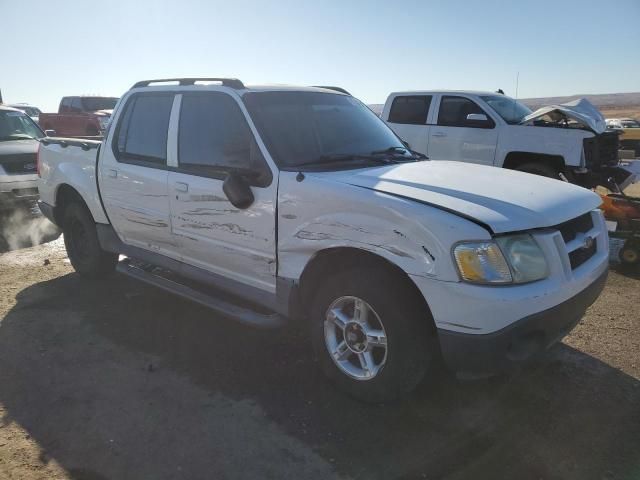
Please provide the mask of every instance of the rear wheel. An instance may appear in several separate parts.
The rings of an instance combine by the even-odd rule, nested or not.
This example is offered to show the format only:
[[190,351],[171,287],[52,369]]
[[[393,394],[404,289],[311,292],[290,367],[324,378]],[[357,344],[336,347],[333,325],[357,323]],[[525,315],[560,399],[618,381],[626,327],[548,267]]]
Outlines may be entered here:
[[372,268],[359,268],[338,273],[326,279],[316,295],[311,316],[312,339],[316,355],[324,373],[343,390],[362,401],[381,402],[392,400],[414,389],[423,378],[438,351],[431,317],[424,305],[402,280],[387,272]]
[[98,240],[95,222],[91,214],[85,206],[77,203],[72,203],[64,210],[63,229],[65,246],[71,263],[75,270],[80,274],[95,278],[103,277],[113,272],[118,260],[118,255],[113,253],[102,250]]
[[545,163],[530,162],[521,165],[514,170],[523,172],[556,179],[560,179],[559,171],[550,165]]

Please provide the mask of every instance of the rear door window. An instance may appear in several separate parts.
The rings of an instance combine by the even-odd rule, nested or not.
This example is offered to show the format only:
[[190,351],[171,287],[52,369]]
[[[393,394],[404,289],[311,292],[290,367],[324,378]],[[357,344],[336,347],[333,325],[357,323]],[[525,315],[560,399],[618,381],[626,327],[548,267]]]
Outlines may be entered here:
[[174,95],[160,94],[139,94],[130,98],[119,121],[115,135],[114,152],[118,161],[128,163],[141,163],[147,166],[166,167],[168,126]]
[[413,95],[411,96],[399,96],[395,97],[391,106],[388,121],[392,123],[403,124],[409,124],[422,125],[426,124],[429,109],[432,97],[427,95]]
[[[462,127],[475,128],[492,128],[496,125],[491,118],[474,102],[468,98],[457,96],[443,96],[441,100],[438,116],[438,126]],[[487,117],[487,121],[470,120],[466,117],[471,114],[481,114]]]

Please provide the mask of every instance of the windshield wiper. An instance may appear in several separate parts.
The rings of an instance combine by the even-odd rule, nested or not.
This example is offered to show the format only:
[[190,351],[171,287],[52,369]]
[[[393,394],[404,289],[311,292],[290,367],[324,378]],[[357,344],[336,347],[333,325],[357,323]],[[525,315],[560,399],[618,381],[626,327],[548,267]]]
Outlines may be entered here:
[[296,167],[303,166],[320,165],[351,161],[367,161],[382,164],[389,164],[400,163],[401,159],[385,158],[381,157],[377,154],[333,154],[323,155],[313,160],[297,164]]
[[35,141],[35,138],[29,135],[19,133],[21,134],[12,134],[7,136],[1,137],[0,136],[0,140],[6,140],[19,139],[17,140],[24,139],[34,139]]
[[425,160],[429,158],[427,156],[419,152],[409,149],[411,148],[397,146],[393,146],[386,149],[378,150],[371,152],[372,155],[392,154],[394,153],[403,154],[409,152],[414,156],[410,158],[404,157],[408,160],[422,159]]

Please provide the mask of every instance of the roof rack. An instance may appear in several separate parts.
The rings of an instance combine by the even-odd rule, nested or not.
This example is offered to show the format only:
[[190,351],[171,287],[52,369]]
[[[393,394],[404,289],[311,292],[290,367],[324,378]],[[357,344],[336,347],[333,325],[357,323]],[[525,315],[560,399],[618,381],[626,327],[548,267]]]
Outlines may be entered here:
[[335,91],[351,96],[351,95],[348,91],[341,87],[335,86],[327,86],[313,85],[313,87],[318,88],[326,89]]
[[243,83],[239,79],[231,78],[169,78],[167,79],[163,79],[145,80],[135,83],[131,88],[145,87],[155,83],[178,82],[180,86],[194,85],[197,82],[220,82],[224,86],[236,89],[244,89],[245,87]]

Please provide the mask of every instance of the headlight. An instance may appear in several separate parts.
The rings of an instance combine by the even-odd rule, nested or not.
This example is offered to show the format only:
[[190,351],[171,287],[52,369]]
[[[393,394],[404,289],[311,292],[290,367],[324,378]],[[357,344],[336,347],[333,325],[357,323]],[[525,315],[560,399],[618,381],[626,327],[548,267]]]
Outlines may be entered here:
[[479,242],[465,242],[457,244],[454,248],[453,252],[459,272],[463,280],[473,283],[488,284],[499,284],[522,283],[530,282],[544,278],[548,275],[548,267],[543,253],[535,240],[529,234],[518,234],[509,236],[499,237],[495,240]]
[[514,283],[523,283],[535,281],[545,278],[549,274],[548,267],[544,254],[535,240],[531,235],[525,234],[520,234],[511,236],[499,237],[496,240],[511,267],[512,274]]

